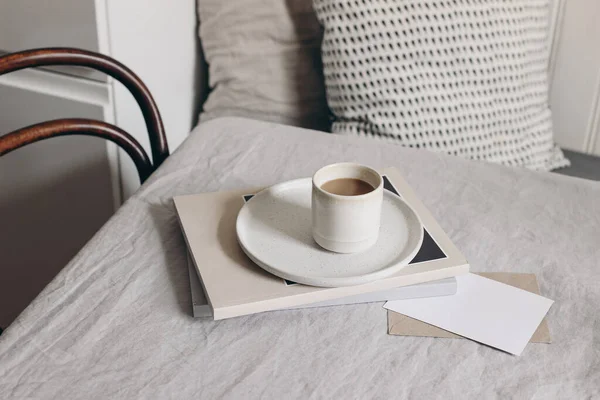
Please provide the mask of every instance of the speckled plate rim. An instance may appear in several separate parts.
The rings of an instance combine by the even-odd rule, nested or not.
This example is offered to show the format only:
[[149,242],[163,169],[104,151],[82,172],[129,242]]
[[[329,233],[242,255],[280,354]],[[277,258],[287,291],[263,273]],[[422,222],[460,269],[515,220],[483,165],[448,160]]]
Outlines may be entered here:
[[259,255],[254,254],[248,247],[242,236],[239,234],[244,215],[248,213],[242,211],[247,210],[252,202],[260,201],[268,192],[281,190],[285,187],[306,185],[307,190],[311,190],[311,178],[303,178],[279,183],[262,190],[255,195],[240,209],[236,221],[236,236],[239,244],[244,253],[257,265],[266,271],[281,278],[298,283],[312,286],[327,287],[334,287],[351,286],[368,283],[394,275],[407,265],[416,255],[421,248],[424,237],[424,227],[418,215],[405,201],[395,194],[385,190],[383,195],[388,196],[409,214],[416,223],[409,231],[417,230],[420,233],[417,241],[412,240],[413,248],[401,259],[393,259],[388,267],[383,267],[373,272],[353,276],[337,277],[323,277],[307,276],[288,272],[260,260]]

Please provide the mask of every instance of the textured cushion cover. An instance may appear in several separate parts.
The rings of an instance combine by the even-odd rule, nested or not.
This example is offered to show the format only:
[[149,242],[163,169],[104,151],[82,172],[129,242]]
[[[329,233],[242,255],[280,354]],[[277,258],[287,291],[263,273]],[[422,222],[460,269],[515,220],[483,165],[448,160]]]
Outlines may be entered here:
[[560,149],[553,144],[551,115],[548,104],[548,66],[549,0],[520,1],[516,0],[314,0],[315,13],[324,27],[322,50],[328,104],[336,118],[331,129],[336,133],[364,135],[393,140],[408,146],[441,151],[470,158],[545,170],[568,165]]
[[329,122],[320,55],[320,44],[322,37],[322,30],[314,14],[311,0],[198,0],[198,10],[200,22],[200,36],[205,57],[208,63],[211,92],[205,103],[201,121],[221,116],[240,116],[317,129],[329,129]]

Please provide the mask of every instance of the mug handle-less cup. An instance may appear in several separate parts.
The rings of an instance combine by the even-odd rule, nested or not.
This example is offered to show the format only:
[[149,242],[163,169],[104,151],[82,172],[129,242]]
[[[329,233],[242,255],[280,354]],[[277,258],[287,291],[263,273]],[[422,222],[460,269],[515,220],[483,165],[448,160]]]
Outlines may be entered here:
[[[354,163],[339,163],[326,166],[318,170],[314,175],[312,181],[312,233],[315,240],[320,246],[328,250],[339,253],[353,253],[362,251],[367,249],[376,243],[379,233],[383,195],[383,180],[380,174],[372,168]],[[333,194],[322,189],[322,185],[331,180],[344,178],[360,179],[372,186],[374,190],[365,194],[350,196]]]

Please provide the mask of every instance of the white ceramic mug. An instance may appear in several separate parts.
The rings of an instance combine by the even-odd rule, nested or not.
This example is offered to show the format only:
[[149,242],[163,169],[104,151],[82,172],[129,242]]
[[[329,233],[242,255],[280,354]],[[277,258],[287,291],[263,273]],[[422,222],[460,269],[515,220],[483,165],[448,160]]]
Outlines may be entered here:
[[[322,168],[315,173],[312,180],[312,232],[314,240],[322,247],[333,252],[344,253],[353,253],[363,251],[375,244],[379,234],[383,196],[383,180],[380,174],[372,168],[354,163],[340,163],[329,165]],[[374,190],[365,194],[349,196],[334,194],[322,189],[322,185],[329,181],[343,178],[359,179],[372,186]]]

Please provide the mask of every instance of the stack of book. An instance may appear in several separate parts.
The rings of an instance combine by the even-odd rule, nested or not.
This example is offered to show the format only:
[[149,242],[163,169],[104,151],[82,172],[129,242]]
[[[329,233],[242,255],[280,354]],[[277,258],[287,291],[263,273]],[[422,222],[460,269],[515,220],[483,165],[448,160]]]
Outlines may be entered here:
[[244,203],[252,198],[261,188],[180,196],[174,198],[176,209],[188,249],[189,271],[194,317],[211,317],[217,320],[268,311],[297,308],[331,306],[412,298],[451,295],[456,293],[457,287],[455,276],[469,273],[469,265],[461,254],[397,170],[387,169],[382,172],[385,184],[385,189],[399,196],[412,207],[422,221],[424,229],[424,239],[420,249],[411,262],[395,275],[362,285],[328,288],[297,284],[270,274],[256,265],[244,254],[237,241],[235,226],[237,215]]

